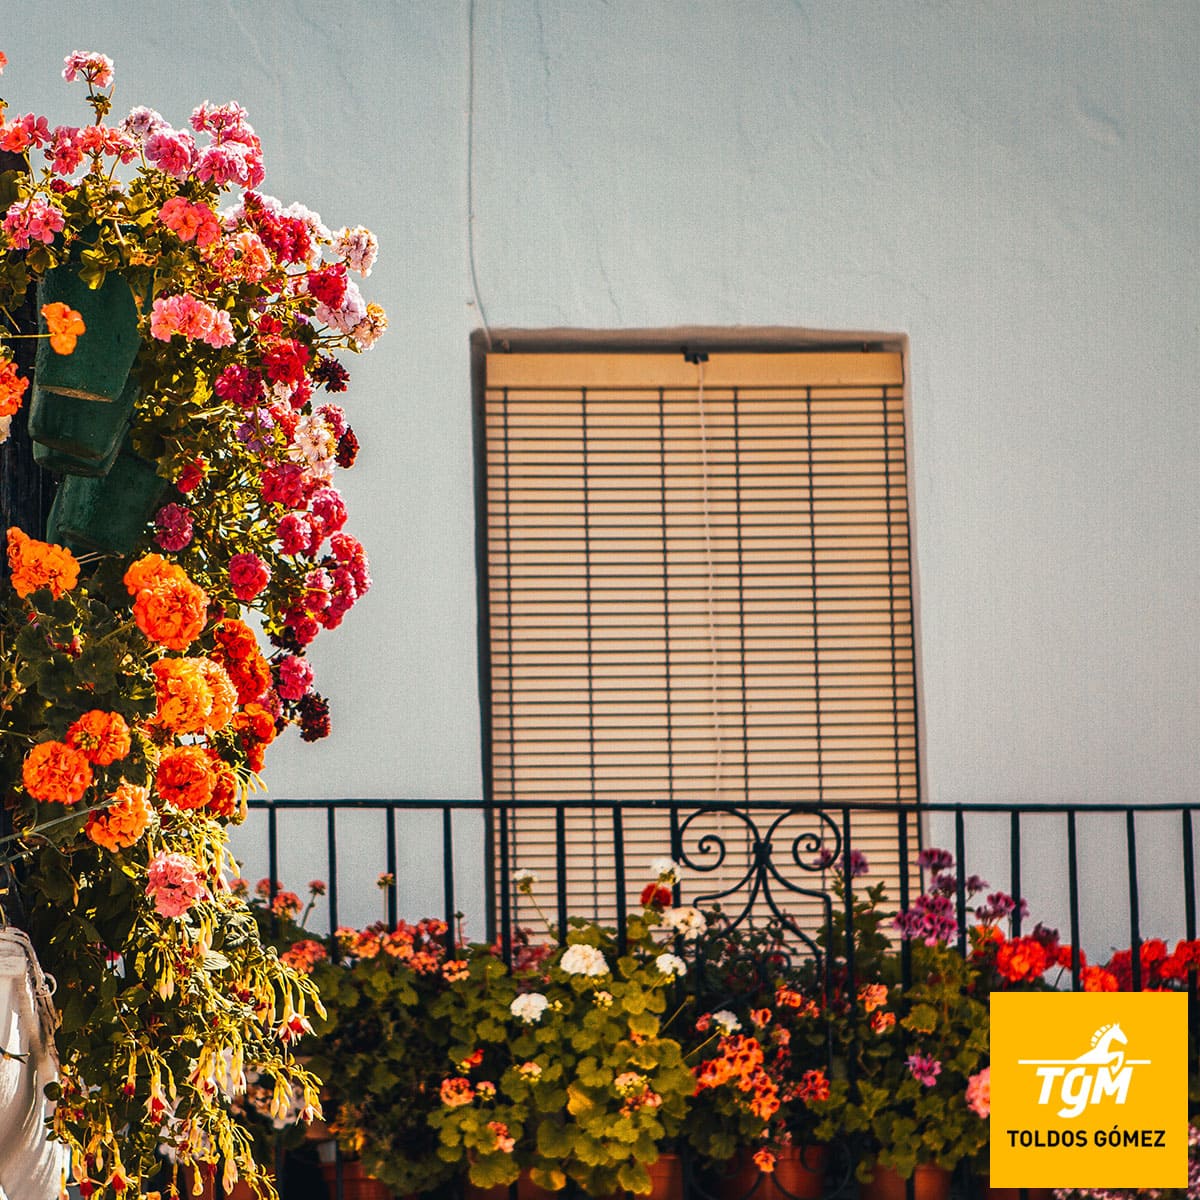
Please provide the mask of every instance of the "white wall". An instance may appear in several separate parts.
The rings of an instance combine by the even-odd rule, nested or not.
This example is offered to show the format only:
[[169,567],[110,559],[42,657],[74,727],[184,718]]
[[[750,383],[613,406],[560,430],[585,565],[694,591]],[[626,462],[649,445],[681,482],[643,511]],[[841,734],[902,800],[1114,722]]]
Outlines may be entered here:
[[[478,0],[475,28],[475,230],[479,288],[488,321],[498,327],[788,326],[904,333],[910,338],[926,779],[928,800],[1188,800],[1200,797],[1200,544],[1200,409],[1200,166],[1194,116],[1200,109],[1200,7],[1188,0],[1012,2],[697,0]],[[199,100],[240,99],[265,143],[269,192],[316,207],[330,223],[368,223],[385,247],[371,289],[392,315],[391,335],[357,366],[349,404],[365,449],[345,488],[374,565],[375,591],[314,654],[337,728],[330,742],[276,753],[267,777],[277,796],[479,796],[469,338],[476,326],[467,259],[468,6],[461,2],[88,3],[70,0],[5,21],[3,92],[16,112],[36,107],[63,121],[83,118],[77,93],[56,77],[67,51],[98,48],[117,60],[117,107],[146,102],[179,124]],[[1167,833],[1146,865],[1162,878],[1160,852],[1179,853]]]

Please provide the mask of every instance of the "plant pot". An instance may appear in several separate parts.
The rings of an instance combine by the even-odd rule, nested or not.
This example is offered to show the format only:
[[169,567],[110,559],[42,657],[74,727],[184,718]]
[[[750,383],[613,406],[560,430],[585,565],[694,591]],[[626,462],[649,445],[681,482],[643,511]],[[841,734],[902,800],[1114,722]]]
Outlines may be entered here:
[[656,1161],[647,1165],[651,1183],[650,1200],[681,1200],[683,1193],[683,1168],[681,1156],[673,1153],[661,1154]]
[[126,443],[106,476],[98,478],[70,475],[65,477],[56,494],[47,522],[47,539],[77,551],[129,554],[145,531],[147,524],[168,482],[157,475],[153,464],[134,453]]
[[822,1145],[797,1146],[788,1144],[777,1151],[774,1172],[762,1172],[754,1161],[750,1150],[742,1150],[731,1164],[730,1173],[720,1181],[720,1200],[818,1200],[823,1194],[828,1150]]
[[[342,1190],[340,1200],[393,1200],[392,1194],[381,1182],[366,1174],[358,1160],[343,1160],[341,1164],[342,1178]],[[330,1200],[339,1200],[337,1189],[337,1174],[338,1164],[334,1162],[321,1162],[321,1170]]]
[[[913,1176],[913,1200],[948,1200],[950,1194],[951,1172],[933,1164],[922,1164],[917,1166]],[[906,1182],[897,1172],[875,1164],[871,1181],[862,1185],[860,1192],[860,1200],[906,1200],[907,1193]]]
[[34,443],[35,460],[46,469],[69,473],[92,475],[106,475],[119,450],[131,417],[138,392],[137,382],[130,376],[125,388],[115,401],[83,398],[47,390],[35,381],[29,415],[29,434]]
[[99,289],[91,289],[80,279],[75,266],[66,265],[47,272],[38,283],[39,334],[48,333],[41,307],[52,302],[62,302],[81,314],[86,328],[70,355],[60,355],[53,350],[46,337],[38,340],[35,363],[35,381],[41,389],[93,401],[116,401],[124,390],[140,344],[137,305],[124,277],[110,272]]

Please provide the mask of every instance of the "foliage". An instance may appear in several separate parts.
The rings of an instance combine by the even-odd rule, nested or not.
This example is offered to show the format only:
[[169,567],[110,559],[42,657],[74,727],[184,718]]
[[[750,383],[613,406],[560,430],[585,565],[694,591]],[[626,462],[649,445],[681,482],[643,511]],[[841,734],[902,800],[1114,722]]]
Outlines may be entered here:
[[463,966],[448,955],[446,923],[427,918],[413,925],[401,922],[391,929],[381,922],[361,931],[338,930],[339,961],[317,961],[313,973],[326,1007],[326,1017],[313,1023],[317,1036],[312,1047],[312,1066],[326,1081],[326,1105],[332,1131],[344,1151],[360,1158],[366,1171],[400,1195],[429,1189],[453,1176],[453,1169],[437,1155],[438,1140],[427,1119],[440,1105],[438,1086],[449,1064],[450,1031],[434,1017],[444,996],[455,989]]
[[574,917],[563,940],[545,959],[508,972],[487,947],[474,950],[463,989],[448,993],[432,1013],[452,1029],[451,1058],[458,1067],[441,1082],[442,1108],[432,1117],[446,1162],[467,1165],[471,1181],[483,1187],[513,1182],[522,1167],[530,1167],[534,1183],[558,1191],[572,1181],[590,1195],[650,1191],[648,1167],[682,1127],[695,1082],[678,1041],[666,1034],[664,1012],[686,964],[654,941],[651,928],[657,912],[649,906],[629,920],[622,946],[613,930]]

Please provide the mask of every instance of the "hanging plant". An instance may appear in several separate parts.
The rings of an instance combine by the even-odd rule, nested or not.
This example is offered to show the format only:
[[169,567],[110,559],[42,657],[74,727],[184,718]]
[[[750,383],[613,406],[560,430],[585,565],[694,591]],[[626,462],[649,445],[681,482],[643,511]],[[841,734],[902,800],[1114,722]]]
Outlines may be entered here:
[[[5,343],[19,336],[39,337],[32,430],[41,462],[64,473],[47,540],[14,526],[6,535],[11,587],[0,598],[0,796],[14,828],[0,854],[15,870],[27,927],[46,970],[72,985],[59,992],[61,1075],[51,1133],[72,1150],[72,1173],[82,1196],[136,1195],[158,1167],[160,1145],[178,1165],[249,1179],[264,1196],[275,1192],[237,1115],[249,1075],[270,1108],[310,1119],[319,1112],[317,1079],[291,1056],[320,1002],[313,984],[262,942],[246,899],[231,889],[227,826],[242,819],[270,743],[290,724],[308,741],[329,733],[328,710],[304,651],[322,630],[335,628],[371,584],[365,552],[351,534],[334,473],[353,464],[358,444],[344,411],[319,395],[344,391],[349,377],[337,353],[369,350],[387,325],[382,310],[365,302],[353,277],[370,274],[376,240],[361,226],[331,232],[314,212],[264,195],[261,145],[239,104],[199,105],[183,130],[146,107],[108,125],[114,70],[104,54],[69,54],[63,77],[86,84],[92,123],[54,128],[36,113],[10,117],[0,101],[0,149],[24,156],[27,169],[0,174],[0,321],[38,291],[39,331],[0,324],[0,442],[30,391]],[[80,432],[98,422],[106,431],[95,444]],[[137,490],[143,507],[116,511]]]

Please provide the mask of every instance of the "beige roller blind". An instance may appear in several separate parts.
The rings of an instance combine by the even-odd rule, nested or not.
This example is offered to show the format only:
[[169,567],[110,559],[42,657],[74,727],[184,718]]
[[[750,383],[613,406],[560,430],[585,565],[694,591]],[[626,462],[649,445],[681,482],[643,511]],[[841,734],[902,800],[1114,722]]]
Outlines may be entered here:
[[[715,353],[699,364],[672,353],[512,353],[487,356],[485,402],[487,612],[490,653],[490,793],[496,804],[533,800],[595,803],[562,816],[570,912],[611,916],[615,872],[610,805],[620,804],[631,891],[652,858],[671,852],[669,817],[634,805],[654,801],[857,803],[918,800],[913,626],[901,356],[887,352]],[[684,899],[733,887],[752,871],[753,830],[742,816],[693,822],[683,849],[704,863],[703,833],[721,837],[724,863],[685,885]],[[511,861],[538,871],[546,897],[559,887],[555,811],[506,811]],[[855,845],[869,854],[873,878],[897,879],[897,818],[854,818]],[[814,886],[790,861],[794,839],[816,818],[790,817],[773,840],[773,863],[803,886]],[[722,902],[736,910],[750,883]],[[751,824],[764,834],[771,821],[758,815]]]

